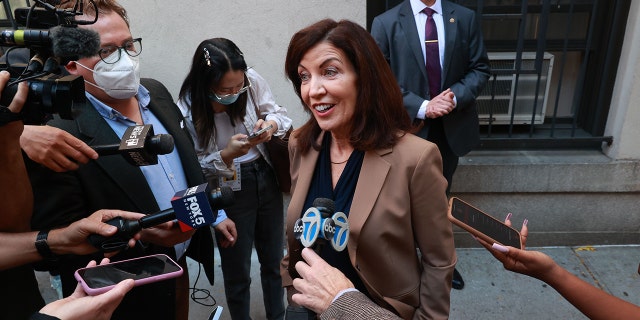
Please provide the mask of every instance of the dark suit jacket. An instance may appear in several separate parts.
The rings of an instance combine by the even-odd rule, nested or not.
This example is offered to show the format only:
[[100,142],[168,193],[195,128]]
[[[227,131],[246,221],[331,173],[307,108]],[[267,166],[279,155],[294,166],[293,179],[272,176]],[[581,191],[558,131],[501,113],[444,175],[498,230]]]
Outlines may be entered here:
[[[35,205],[31,228],[38,230],[48,229],[67,224],[87,216],[100,209],[117,209],[148,214],[158,212],[159,208],[152,192],[139,168],[130,164],[122,156],[105,156],[81,166],[77,171],[56,173],[32,163],[28,165],[34,191]],[[142,84],[150,91],[151,101],[148,107],[160,120],[174,139],[189,186],[194,186],[205,182],[190,136],[181,126],[183,119],[169,92],[163,85],[153,79],[142,79]],[[175,303],[175,281],[165,281],[134,288],[126,297],[114,316],[121,314],[126,319],[173,319]],[[107,123],[90,103],[87,102],[77,108],[73,120],[53,120],[48,124],[66,130],[91,146],[119,143],[120,140]],[[213,284],[214,262],[213,240],[210,228],[200,228],[193,237],[187,255],[203,263],[209,280]],[[65,294],[69,294],[77,284],[72,274],[77,268],[85,266],[92,256],[64,257],[57,266],[60,270]],[[111,260],[117,260],[155,253],[164,253],[176,258],[174,249],[150,245],[144,249],[140,248],[130,249],[115,256]]]
[[[452,274],[456,260],[451,223],[447,219],[448,202],[444,193],[447,183],[442,174],[441,158],[436,146],[432,143],[408,133],[392,148],[366,152],[348,217],[350,230],[347,248],[351,262],[375,302],[379,305],[395,311],[405,319],[448,319]],[[287,214],[287,242],[289,251],[282,264],[281,273],[285,287],[293,284],[288,271],[289,257],[295,260],[301,243],[293,237],[292,231],[296,219],[300,217],[320,152],[312,149],[306,154],[301,154],[296,148],[295,130],[289,145],[291,163],[292,195]],[[416,254],[416,248],[420,251],[421,255]]]
[[[463,156],[479,143],[479,122],[475,100],[488,80],[490,67],[479,23],[474,12],[462,6],[446,1],[442,1],[444,29],[445,33],[445,45],[441,89],[451,88],[456,97],[457,105],[453,111],[442,118],[447,139],[452,150],[459,156]],[[430,100],[425,63],[415,21],[409,0],[405,1],[375,18],[372,23],[371,33],[390,65],[403,92],[404,104],[411,118],[415,119],[418,111],[424,100]],[[428,137],[427,132],[425,128],[416,134],[424,138]]]

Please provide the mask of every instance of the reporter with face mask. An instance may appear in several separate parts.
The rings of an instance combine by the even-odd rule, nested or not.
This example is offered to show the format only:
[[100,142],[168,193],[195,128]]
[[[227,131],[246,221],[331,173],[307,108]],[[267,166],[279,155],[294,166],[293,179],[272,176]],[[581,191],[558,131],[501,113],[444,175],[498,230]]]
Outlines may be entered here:
[[[283,254],[284,224],[283,200],[265,144],[273,136],[283,136],[291,126],[292,121],[287,115],[287,110],[276,104],[267,82],[253,68],[248,68],[243,53],[230,39],[214,38],[202,41],[195,50],[191,68],[181,87],[178,104],[186,119],[186,126],[193,138],[200,163],[210,185],[229,185],[234,191],[234,198],[242,200],[224,209],[229,217],[216,226],[227,302],[231,318],[235,320],[250,319],[251,250],[254,246],[260,261],[260,275],[266,319],[281,319],[284,315],[283,291],[279,269],[279,264]],[[230,242],[227,224],[232,226],[236,235]],[[267,129],[261,135],[249,136],[260,129]]]
[[[57,316],[64,319],[85,319],[89,317],[96,319],[108,319],[127,291],[133,287],[132,281],[127,281],[118,285],[116,289],[96,297],[88,297],[78,285],[72,298],[56,301],[42,308],[44,304],[33,270],[29,264],[43,259],[50,255],[88,253],[98,251],[85,240],[91,234],[98,234],[108,236],[116,232],[116,228],[103,222],[118,215],[128,219],[140,219],[142,215],[135,213],[113,210],[101,210],[66,227],[44,233],[31,230],[29,225],[33,204],[33,198],[19,143],[20,136],[23,129],[22,116],[19,112],[25,102],[28,89],[24,81],[19,87],[9,106],[0,106],[0,174],[0,203],[4,204],[0,212],[0,282],[5,290],[0,290],[0,306],[3,320],[23,320],[31,315],[33,320],[51,316]],[[9,79],[9,72],[0,71],[0,95]],[[136,240],[130,239],[129,246],[133,246]],[[40,312],[30,315],[41,308]],[[88,265],[95,265],[94,261]]]
[[[87,102],[77,107],[73,120],[54,119],[47,124],[62,129],[90,146],[120,143],[126,129],[134,125],[151,124],[155,134],[172,134],[175,145],[173,152],[158,156],[158,164],[141,167],[132,166],[122,157],[100,157],[81,166],[75,171],[55,172],[36,165],[30,166],[29,171],[33,185],[35,204],[32,225],[35,229],[55,228],[82,219],[97,210],[106,208],[151,214],[171,207],[171,200],[176,192],[205,183],[191,139],[183,127],[183,118],[168,90],[160,83],[152,79],[140,79],[139,62],[142,52],[142,39],[131,35],[126,10],[114,0],[84,0],[84,15],[76,19],[91,21],[97,16],[96,23],[80,27],[96,31],[100,37],[100,50],[95,55],[68,62],[65,66],[68,73],[84,77]],[[213,240],[210,228],[202,228],[185,232],[176,227],[169,229],[153,228],[143,229],[140,233],[140,245],[111,257],[115,261],[157,253],[166,254],[182,265],[185,271],[181,277],[133,288],[113,314],[113,319],[188,319],[188,299],[189,277],[186,266],[186,255],[204,264],[205,272],[212,285],[214,268],[213,255]],[[60,272],[64,296],[73,293],[77,282],[73,276],[74,271],[85,266],[94,256],[64,256],[55,266]],[[96,13],[92,2],[98,6]]]

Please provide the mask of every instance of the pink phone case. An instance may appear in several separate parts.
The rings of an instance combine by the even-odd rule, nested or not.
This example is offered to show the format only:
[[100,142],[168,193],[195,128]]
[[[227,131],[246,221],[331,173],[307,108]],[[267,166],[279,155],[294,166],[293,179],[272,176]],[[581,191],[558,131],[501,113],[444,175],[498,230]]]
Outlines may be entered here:
[[[134,286],[137,286],[177,277],[183,274],[183,269],[174,261],[169,257],[163,254],[156,254],[137,258],[113,262],[108,264],[85,268],[78,269],[74,274],[76,280],[80,283],[84,290],[89,295],[97,295],[108,291],[114,287],[119,281],[114,281],[114,283],[109,285],[92,288],[89,283],[91,281],[86,281],[82,274],[89,269],[94,269],[90,272],[101,271],[96,268],[102,268],[106,273],[108,268],[109,269],[118,273],[119,278],[130,278],[134,279]],[[128,272],[113,267],[117,265],[131,262],[131,261],[144,264],[155,264],[156,269],[159,262],[163,264],[163,270],[155,270],[154,273],[158,272],[158,274],[150,275],[140,275],[130,274],[131,276],[124,275]]]

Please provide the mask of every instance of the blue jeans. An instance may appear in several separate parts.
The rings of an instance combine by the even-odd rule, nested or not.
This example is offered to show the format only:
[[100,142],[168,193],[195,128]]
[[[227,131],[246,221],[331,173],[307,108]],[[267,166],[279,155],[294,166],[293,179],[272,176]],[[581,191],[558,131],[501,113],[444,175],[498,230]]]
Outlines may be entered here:
[[225,209],[228,217],[234,221],[238,234],[237,241],[233,247],[225,248],[219,248],[224,281],[225,292],[230,315],[233,320],[243,320],[250,319],[250,290],[251,280],[250,275],[252,247],[255,246],[260,264],[260,271],[264,305],[267,319],[283,319],[285,309],[283,300],[284,292],[278,266],[283,256],[284,223],[283,196],[278,187],[273,170],[262,158],[250,163],[241,165],[241,191],[234,191],[235,203],[231,206]]

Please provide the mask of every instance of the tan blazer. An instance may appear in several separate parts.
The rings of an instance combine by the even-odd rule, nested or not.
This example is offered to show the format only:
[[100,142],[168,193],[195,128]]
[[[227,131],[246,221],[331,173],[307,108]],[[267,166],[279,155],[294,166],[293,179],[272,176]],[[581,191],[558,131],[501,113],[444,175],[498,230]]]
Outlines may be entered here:
[[[445,191],[447,183],[442,174],[441,158],[436,145],[407,133],[394,147],[382,150],[368,151],[365,155],[349,215],[350,232],[347,246],[351,262],[377,304],[395,311],[405,319],[448,319],[452,275],[456,260],[451,223],[446,216],[448,205]],[[293,136],[289,143],[291,161],[292,195],[287,214],[287,244],[293,258],[301,243],[293,238],[292,231],[296,219],[300,217],[319,153],[313,149],[305,155],[300,154],[296,147],[296,140]],[[292,280],[287,270],[289,257],[288,253],[282,263],[281,272],[284,286],[292,286]]]

